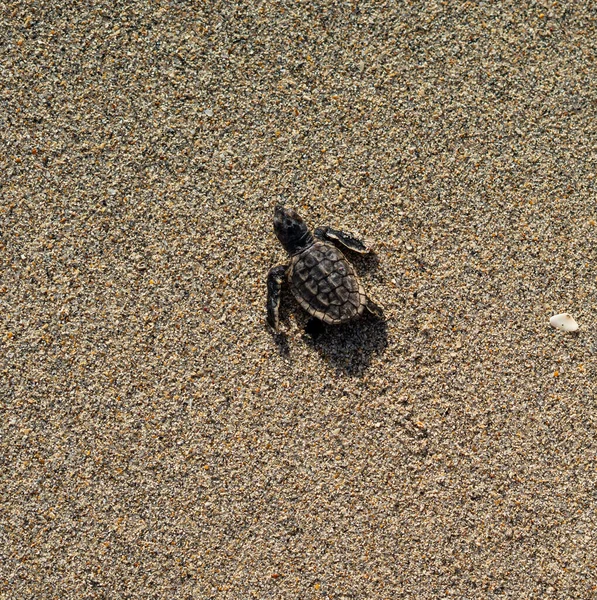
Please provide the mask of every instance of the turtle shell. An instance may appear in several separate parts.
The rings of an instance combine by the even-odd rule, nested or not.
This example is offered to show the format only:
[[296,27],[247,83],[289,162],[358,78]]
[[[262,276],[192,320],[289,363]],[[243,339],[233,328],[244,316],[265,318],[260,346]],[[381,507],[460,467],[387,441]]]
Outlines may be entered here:
[[353,268],[339,249],[329,243],[318,241],[293,258],[287,274],[293,294],[304,309],[312,315],[328,324],[341,324],[362,314],[366,303],[366,296]]

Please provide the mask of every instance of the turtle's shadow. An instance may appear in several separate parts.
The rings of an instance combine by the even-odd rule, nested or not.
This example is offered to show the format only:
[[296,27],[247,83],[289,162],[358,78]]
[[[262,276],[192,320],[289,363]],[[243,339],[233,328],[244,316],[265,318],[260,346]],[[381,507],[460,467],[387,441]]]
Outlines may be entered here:
[[[294,314],[298,326],[303,330],[302,339],[305,344],[318,352],[325,361],[340,372],[352,376],[361,376],[369,366],[373,357],[383,354],[388,344],[387,337],[387,323],[385,318],[379,318],[367,313],[357,320],[341,325],[328,325],[319,320],[304,313],[293,298],[288,297],[285,302],[286,308],[281,313],[281,322],[288,326],[290,313]],[[293,360],[287,334],[283,331],[272,336],[281,357]]]
[[368,314],[355,321],[342,325],[327,325],[316,319],[309,319],[305,327],[304,341],[318,352],[322,358],[341,373],[352,376],[361,376],[369,366],[373,357],[382,355],[387,347],[387,323],[385,319],[380,319]]
[[380,262],[379,256],[376,253],[360,254],[354,252],[346,251],[345,253],[351,262],[355,267],[358,273],[360,273],[378,269]]
[[286,358],[290,358],[290,347],[288,341],[288,335],[284,332],[273,333],[273,339],[277,347],[280,356]]

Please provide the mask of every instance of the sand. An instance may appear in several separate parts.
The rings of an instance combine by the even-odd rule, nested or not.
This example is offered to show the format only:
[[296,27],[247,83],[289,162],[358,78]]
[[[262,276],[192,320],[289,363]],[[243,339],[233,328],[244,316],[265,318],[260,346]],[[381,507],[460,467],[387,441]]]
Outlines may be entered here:
[[[13,599],[198,599],[597,598],[596,439],[597,370],[596,19],[590,3],[482,2],[189,2],[69,3],[52,1],[4,4],[1,9],[0,260],[0,598]],[[273,206],[282,198],[313,226],[328,225],[361,235],[375,245],[376,258],[354,260],[367,291],[385,306],[385,320],[366,319],[311,336],[304,332],[308,318],[286,291],[282,303],[282,336],[275,339],[265,327],[265,279],[270,268],[287,260],[272,230]],[[580,323],[579,333],[566,334],[550,328],[549,317],[566,310]]]

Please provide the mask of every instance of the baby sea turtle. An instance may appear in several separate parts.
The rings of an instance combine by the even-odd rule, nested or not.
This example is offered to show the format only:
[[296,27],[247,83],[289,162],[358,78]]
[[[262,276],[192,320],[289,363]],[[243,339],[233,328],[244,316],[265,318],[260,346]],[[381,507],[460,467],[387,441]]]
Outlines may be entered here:
[[382,308],[368,298],[352,266],[332,241],[347,249],[363,254],[371,251],[362,242],[348,234],[328,227],[318,228],[312,234],[300,216],[293,210],[279,205],[275,207],[274,222],[275,233],[291,259],[289,264],[274,267],[269,271],[267,283],[268,292],[267,301],[267,322],[276,333],[279,326],[279,307],[282,282],[287,279],[293,294],[302,307],[314,317],[328,324],[340,324],[359,317],[366,310],[379,317],[383,316]]

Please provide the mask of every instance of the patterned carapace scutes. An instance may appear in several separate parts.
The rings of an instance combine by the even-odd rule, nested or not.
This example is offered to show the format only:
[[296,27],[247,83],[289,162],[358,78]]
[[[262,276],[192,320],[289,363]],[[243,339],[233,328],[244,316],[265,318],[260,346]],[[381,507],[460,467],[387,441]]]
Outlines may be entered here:
[[288,278],[294,296],[304,309],[321,320],[330,324],[338,324],[352,319],[360,315],[364,311],[366,297],[352,266],[346,259],[340,250],[327,243],[316,241],[311,247],[293,258],[289,267]]

